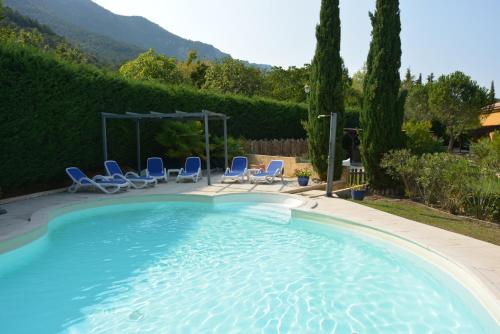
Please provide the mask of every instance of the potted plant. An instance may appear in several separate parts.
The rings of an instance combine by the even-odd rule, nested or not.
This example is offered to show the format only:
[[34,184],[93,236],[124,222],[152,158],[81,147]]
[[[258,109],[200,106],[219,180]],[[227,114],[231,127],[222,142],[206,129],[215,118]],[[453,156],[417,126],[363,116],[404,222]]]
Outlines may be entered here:
[[309,179],[312,174],[312,172],[311,170],[307,168],[302,168],[304,169],[296,169],[294,174],[298,179],[298,184],[301,186],[307,186],[309,182]]
[[351,188],[351,197],[353,200],[357,200],[361,201],[365,198],[366,192],[366,185],[356,185]]

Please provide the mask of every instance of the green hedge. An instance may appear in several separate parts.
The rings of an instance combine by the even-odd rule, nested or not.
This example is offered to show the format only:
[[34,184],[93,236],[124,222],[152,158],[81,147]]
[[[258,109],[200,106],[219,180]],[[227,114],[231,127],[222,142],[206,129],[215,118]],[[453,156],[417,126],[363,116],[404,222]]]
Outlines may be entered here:
[[[100,112],[124,113],[129,112],[172,112],[176,110],[192,112],[204,109],[224,113],[231,117],[228,123],[229,135],[254,139],[273,138],[298,138],[306,137],[301,122],[307,115],[307,107],[303,104],[284,103],[266,99],[216,94],[197,90],[187,87],[167,86],[127,81],[110,72],[105,72],[90,66],[65,63],[54,60],[51,56],[35,50],[5,44],[0,46],[0,185],[5,195],[26,192],[34,185],[34,189],[44,189],[65,180],[64,167],[75,165],[90,173],[102,170],[102,147]],[[110,157],[133,166],[135,153],[134,126],[130,121],[110,120],[108,131]],[[150,122],[143,126],[143,159],[149,155],[163,153],[154,137],[161,122]],[[220,134],[221,127],[215,121],[211,123],[211,134]]]

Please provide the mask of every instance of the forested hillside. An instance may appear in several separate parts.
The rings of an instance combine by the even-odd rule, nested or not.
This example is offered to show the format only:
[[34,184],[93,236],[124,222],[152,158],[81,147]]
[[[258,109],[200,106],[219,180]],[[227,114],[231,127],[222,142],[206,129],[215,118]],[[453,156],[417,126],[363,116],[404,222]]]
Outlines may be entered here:
[[0,42],[9,43],[14,43],[29,47],[34,47],[46,52],[53,53],[58,59],[65,60],[77,63],[90,63],[101,67],[111,65],[98,58],[93,54],[83,52],[79,47],[72,44],[63,37],[57,34],[49,27],[21,14],[15,10],[8,7],[1,7],[2,1],[0,0]]
[[161,53],[178,58],[183,59],[190,50],[195,50],[201,58],[211,60],[224,58],[230,55],[222,52],[211,45],[182,38],[171,33],[142,17],[130,17],[117,15],[88,0],[5,0],[5,5],[14,9],[49,26],[57,33],[68,38],[72,42],[80,45],[82,49],[110,62],[119,63],[135,57],[140,53],[150,48],[154,49]]

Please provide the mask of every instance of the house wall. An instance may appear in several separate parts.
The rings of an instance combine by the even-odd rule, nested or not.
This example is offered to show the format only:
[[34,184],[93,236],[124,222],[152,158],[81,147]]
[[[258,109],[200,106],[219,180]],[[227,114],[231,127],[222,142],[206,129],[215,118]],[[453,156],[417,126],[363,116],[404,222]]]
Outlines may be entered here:
[[[249,160],[249,165],[262,165],[267,166],[271,160],[284,160],[284,177],[294,177],[294,171],[297,169],[308,168],[312,170],[314,169],[310,163],[304,163],[298,162],[296,157],[272,156],[268,155],[248,154],[247,156]],[[313,170],[312,178],[318,178],[318,176]]]

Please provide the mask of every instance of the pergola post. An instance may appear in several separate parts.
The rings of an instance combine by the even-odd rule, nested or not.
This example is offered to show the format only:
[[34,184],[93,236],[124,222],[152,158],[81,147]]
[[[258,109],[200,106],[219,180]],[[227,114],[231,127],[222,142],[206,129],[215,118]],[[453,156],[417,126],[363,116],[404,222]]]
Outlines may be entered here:
[[140,131],[140,121],[138,118],[136,121],[136,140],[137,158],[137,165],[138,173],[140,176],[141,170],[141,150]]
[[108,159],[107,140],[106,121],[106,116],[103,114],[101,114],[102,126],[102,131],[103,145],[103,149],[104,161],[107,161]]
[[210,151],[209,144],[210,146],[209,139],[209,128],[208,121],[209,121],[208,117],[208,113],[207,111],[203,111],[204,115],[205,139],[206,153],[207,174],[207,184],[211,186],[211,178],[210,169],[211,171],[210,162]]
[[229,167],[228,162],[228,147],[227,128],[227,119],[225,116],[223,123],[224,121],[224,151],[225,165],[224,169],[228,168]]

